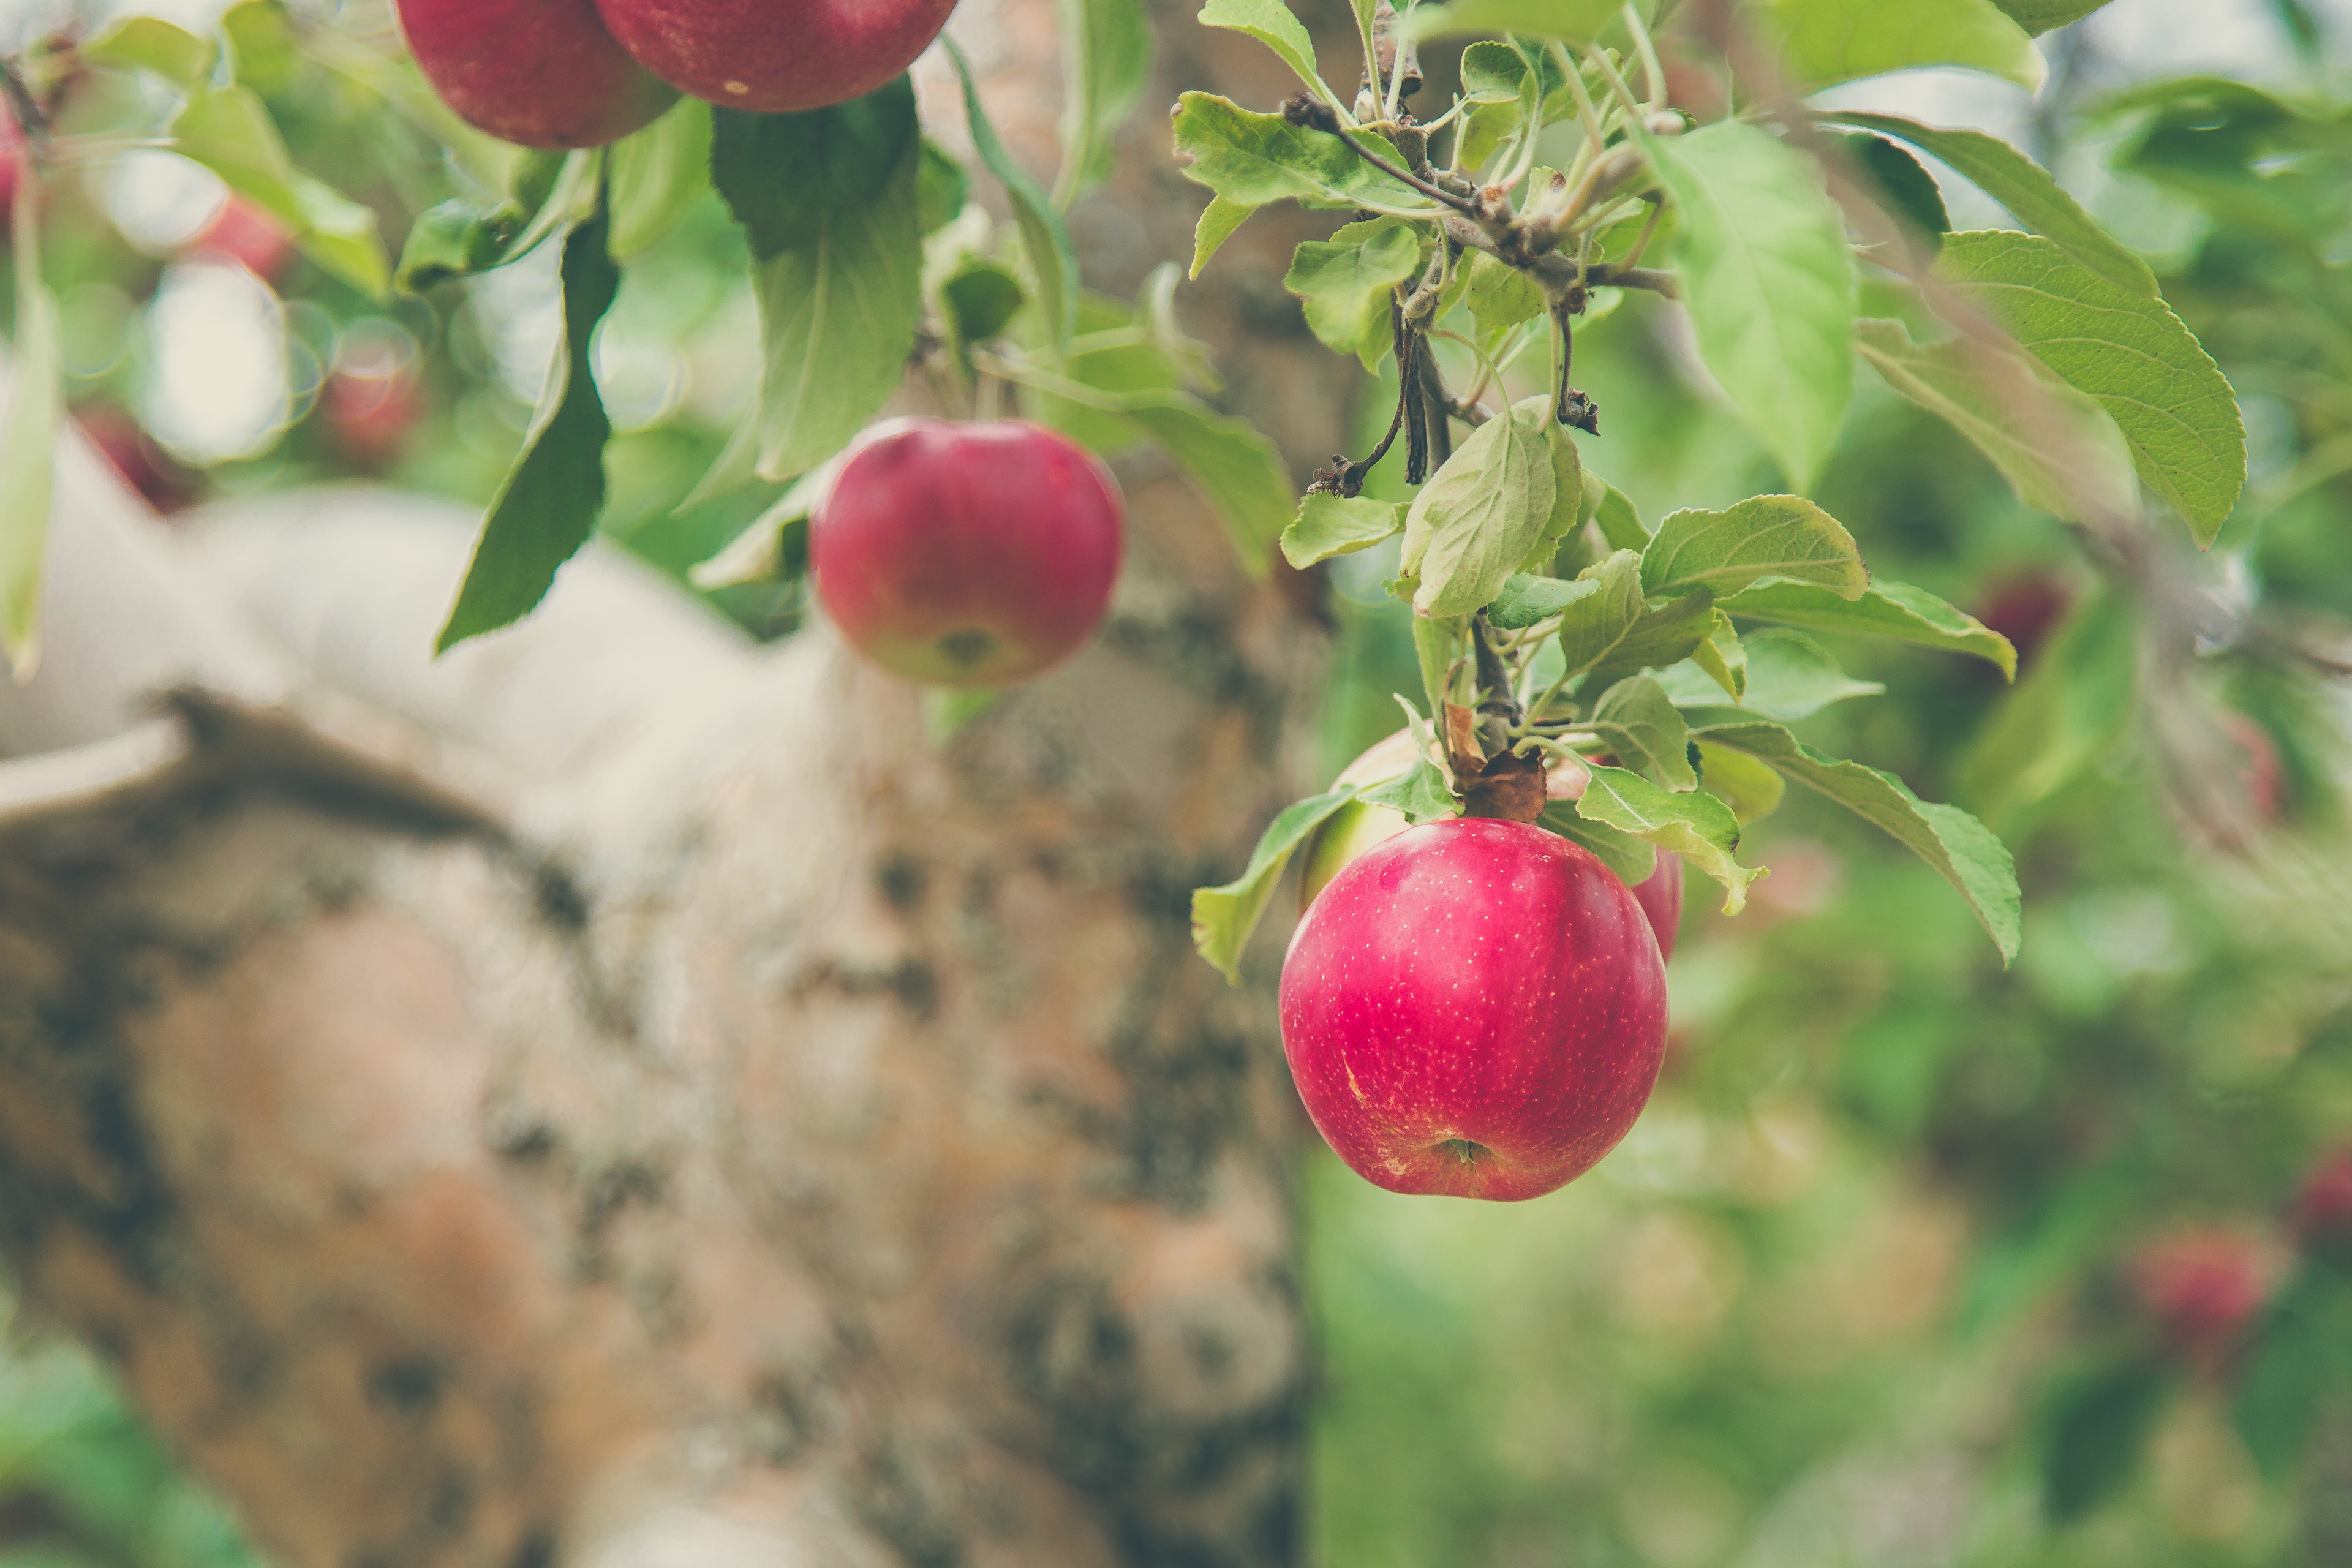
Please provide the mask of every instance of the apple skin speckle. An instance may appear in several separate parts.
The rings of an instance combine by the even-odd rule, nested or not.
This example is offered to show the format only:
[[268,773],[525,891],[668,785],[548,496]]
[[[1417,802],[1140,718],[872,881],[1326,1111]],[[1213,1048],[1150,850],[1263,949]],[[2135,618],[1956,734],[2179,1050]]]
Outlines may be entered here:
[[1664,963],[1648,914],[1628,888],[1586,850],[1532,825],[1466,817],[1426,825],[1376,846],[1342,869],[1317,898],[1295,933],[1281,978],[1280,1014],[1286,1056],[1310,1117],[1339,1156],[1366,1179],[1391,1191],[1518,1201],[1553,1191],[1588,1170],[1626,1134],[1652,1093],[1662,1060],[1668,1020]]

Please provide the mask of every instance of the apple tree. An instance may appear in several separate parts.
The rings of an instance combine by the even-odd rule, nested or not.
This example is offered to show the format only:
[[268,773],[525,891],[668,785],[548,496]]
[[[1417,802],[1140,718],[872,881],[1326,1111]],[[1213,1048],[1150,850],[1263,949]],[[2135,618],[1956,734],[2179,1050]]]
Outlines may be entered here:
[[[2341,942],[2292,930],[2341,845],[2345,575],[2311,516],[2347,472],[2340,261],[2352,115],[2327,96],[2196,77],[2093,90],[2081,5],[2012,0],[1512,0],[1143,8],[1128,0],[683,5],[680,0],[238,1],[205,26],[135,13],[28,39],[6,61],[14,354],[0,455],[0,1246],[25,1304],[92,1346],[173,1454],[288,1563],[1282,1563],[1417,1539],[1420,1561],[1486,1560],[1524,1526],[1600,1561],[1750,1556],[1895,1416],[1853,1391],[1987,1375],[2004,1398],[1965,1410],[1969,1541],[2055,1553],[2200,1432],[2252,1478],[2238,1542],[2326,1543],[2352,1428]],[[1449,1361],[1374,1292],[1381,1237],[1434,1224],[1596,1286],[1599,1227],[1676,1127],[1740,1157],[1643,1219],[1716,1281],[1805,1255],[1837,1184],[1788,1186],[1759,1129],[1794,1102],[1849,1153],[1847,1197],[1907,1181],[1968,1291],[1886,1367],[1774,1351],[1804,1337],[1724,1286],[1683,1382],[1633,1370],[1654,1313],[1630,1312],[1618,1363],[1533,1339],[1566,1407],[1618,1412],[1587,1462],[1475,1463],[1475,1365]],[[308,377],[267,433],[226,462],[141,426],[136,353],[85,352],[100,318],[153,321],[194,264],[240,268]],[[116,1490],[50,1483],[40,1526],[109,1561],[247,1551],[167,1466],[115,1436]],[[2043,153],[1833,90],[1915,68],[1953,68],[2042,95]],[[125,248],[121,169],[161,153],[212,172],[225,205],[175,261]],[[2136,250],[2050,172],[2087,128],[2200,239]],[[2266,1071],[2155,1073],[2260,996],[2277,1035]],[[650,401],[625,346],[685,342]],[[30,1455],[124,1415],[98,1394]],[[2204,936],[2131,938],[2184,909]]]

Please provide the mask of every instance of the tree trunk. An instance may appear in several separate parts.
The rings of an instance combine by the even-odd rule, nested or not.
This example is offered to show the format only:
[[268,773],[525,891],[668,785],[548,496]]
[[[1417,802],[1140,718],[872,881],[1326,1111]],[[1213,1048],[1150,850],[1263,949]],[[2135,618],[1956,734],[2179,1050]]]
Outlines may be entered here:
[[[1126,460],[1130,564],[1101,645],[939,743],[913,691],[854,664],[821,629],[763,651],[614,555],[583,555],[525,626],[426,662],[475,516],[435,502],[352,489],[233,503],[167,532],[75,441],[62,460],[42,673],[0,699],[0,1240],[27,1300],[100,1347],[162,1430],[291,1567],[1277,1563],[1295,1559],[1307,1373],[1283,1159],[1296,1121],[1264,987],[1233,993],[1190,952],[1188,889],[1231,874],[1299,760],[1284,756],[1320,651],[1281,593],[1245,579],[1192,492],[1152,456]],[[1303,463],[1337,450],[1338,404],[1271,297],[1293,231],[1263,217],[1187,311],[1223,348],[1237,406],[1262,412]],[[1078,232],[1127,236],[1100,280],[1122,288],[1178,245],[1197,205],[1147,110]],[[1035,5],[968,2],[961,20],[1015,148],[1033,157],[1055,107]],[[1213,77],[1188,15],[1168,31],[1165,92]]]

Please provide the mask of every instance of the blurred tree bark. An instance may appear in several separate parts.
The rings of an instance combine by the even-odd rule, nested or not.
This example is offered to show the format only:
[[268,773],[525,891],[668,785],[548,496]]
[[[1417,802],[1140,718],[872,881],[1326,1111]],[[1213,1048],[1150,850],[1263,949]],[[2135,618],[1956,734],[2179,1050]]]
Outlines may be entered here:
[[[1101,645],[942,743],[929,737],[917,693],[854,665],[822,629],[761,650],[625,561],[591,552],[521,629],[426,660],[475,518],[441,503],[353,489],[231,502],[167,532],[76,442],[62,455],[43,669],[0,708],[0,1244],[28,1302],[100,1347],[181,1455],[235,1500],[260,1543],[292,1567],[1285,1563],[1297,1555],[1305,1350],[1283,1160],[1294,1121],[1265,988],[1232,993],[1189,950],[1188,889],[1231,874],[1284,784],[1320,650],[1283,591],[1245,578],[1193,493],[1154,457],[1126,460],[1131,563]],[[1268,216],[1247,228],[1184,310],[1221,353],[1236,406],[1276,433],[1302,469],[1337,450],[1342,402],[1277,284],[1295,230]],[[1186,245],[1199,195],[1170,166],[1163,123],[1146,107],[1110,186],[1074,215],[1093,281],[1121,289]],[[958,21],[1015,148],[1042,167],[1059,95],[1044,0],[968,1]],[[1167,16],[1157,92],[1209,84],[1265,106],[1280,95],[1245,41],[1203,33],[1182,9]]]

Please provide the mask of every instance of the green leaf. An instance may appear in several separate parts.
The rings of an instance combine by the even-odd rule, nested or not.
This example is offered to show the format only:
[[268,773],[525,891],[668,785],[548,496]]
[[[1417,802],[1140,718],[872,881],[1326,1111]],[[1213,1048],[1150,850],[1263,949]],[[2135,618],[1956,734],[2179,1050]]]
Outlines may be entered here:
[[[1433,617],[1415,614],[1411,618],[1411,632],[1425,695],[1432,715],[1442,714],[1446,700],[1445,681],[1454,663],[1462,657],[1467,617]],[[1430,723],[1400,698],[1417,733]]]
[[1700,644],[1709,639],[1715,623],[1713,595],[1703,589],[1645,608],[1604,660],[1595,667],[1601,678],[1648,668],[1669,668],[1690,657]]
[[612,253],[623,260],[642,252],[672,229],[693,202],[710,187],[709,171],[712,139],[711,106],[702,100],[687,96],[647,126],[613,144],[606,154],[612,216]]
[[1423,235],[1416,226],[1399,218],[1382,217],[1342,226],[1328,241],[1309,241],[1299,244],[1283,286],[1303,300],[1306,321],[1318,338],[1334,352],[1359,357],[1368,371],[1374,370],[1392,342],[1391,311],[1396,286],[1416,277],[1423,265]]
[[1413,606],[1424,616],[1447,616],[1469,614],[1489,603],[1550,526],[1557,492],[1556,470],[1548,432],[1554,423],[1549,396],[1525,400],[1475,429],[1416,496],[1407,515],[1401,569],[1421,578]]
[[1937,181],[1909,151],[1882,137],[1858,132],[1824,134],[1824,141],[1844,151],[1883,207],[1906,225],[1931,256],[1940,250],[1944,235],[1951,226]]
[[2264,1474],[2274,1480],[2290,1480],[2308,1450],[2309,1437],[2321,1410],[2352,1386],[2352,1294],[2324,1268],[2305,1266],[2287,1283],[2269,1304],[2243,1365],[2231,1414],[2236,1429]]
[[1278,814],[1261,837],[1242,876],[1221,887],[1195,889],[1192,900],[1192,926],[1195,949],[1234,984],[1238,986],[1240,954],[1271,900],[1276,882],[1291,856],[1315,828],[1357,795],[1356,785],[1347,784],[1292,805]]
[[712,181],[751,241],[754,293],[761,316],[763,368],[757,420],[757,472],[776,480],[806,472],[837,453],[900,384],[921,311],[921,252],[916,190],[920,148],[911,87],[903,77],[862,98],[803,114],[756,114],[713,109]]
[[1297,516],[1282,532],[1279,544],[1290,565],[1302,569],[1324,560],[1366,549],[1397,533],[1403,526],[1403,506],[1366,497],[1347,498],[1322,491],[1304,496]]
[[[2097,401],[2064,383],[2038,360],[1952,339],[1918,345],[1900,321],[1864,320],[1855,322],[1857,349],[1894,391],[1944,418],[1978,447],[2008,479],[2022,502],[2064,521],[2084,522],[2133,512],[2138,494],[2133,456],[2114,419]],[[2023,407],[2009,387],[1993,378],[2004,371],[2042,388],[2043,407]]]
[[39,664],[39,613],[44,560],[52,509],[55,451],[63,406],[59,316],[55,294],[44,278],[39,229],[42,193],[35,172],[30,167],[19,172],[11,210],[11,248],[15,264],[16,331],[6,412],[0,423],[0,643],[19,684],[31,679]]
[[1683,510],[1667,515],[1642,554],[1642,580],[1650,595],[1677,595],[1705,586],[1719,596],[1734,594],[1762,578],[1775,577],[1819,584],[1849,600],[1860,598],[1869,582],[1852,535],[1830,515],[1801,497],[1768,495],[1749,498],[1721,512]]
[[1664,686],[1654,678],[1642,674],[1619,680],[1600,697],[1589,726],[1606,738],[1621,761],[1672,791],[1689,791],[1698,783],[1688,758],[1689,728]]
[[1818,166],[1764,131],[1730,120],[1653,144],[1665,179],[1683,211],[1676,264],[1703,360],[1761,436],[1796,489],[1807,489],[1836,437],[1851,396],[1854,275],[1842,217],[1824,192]]
[[1693,742],[1698,751],[1701,786],[1723,799],[1743,827],[1769,816],[1778,807],[1785,793],[1786,782],[1779,773],[1752,756],[1700,739]]
[[1444,36],[1514,34],[1529,38],[1557,38],[1570,44],[1592,43],[1621,16],[1622,0],[1454,0],[1444,5],[1423,5],[1411,12],[1402,29],[1415,40]]
[[131,15],[120,20],[83,45],[78,52],[84,62],[112,69],[148,72],[185,91],[209,79],[219,55],[215,44],[161,17]]
[[1330,96],[1319,79],[1313,43],[1305,26],[1281,0],[1208,0],[1197,16],[1201,25],[1240,32],[1255,38],[1271,48],[1310,90],[1328,100]]
[[968,62],[953,37],[940,39],[961,78],[970,133],[977,156],[1005,189],[1031,272],[1035,276],[1039,303],[1052,342],[1065,345],[1076,329],[1079,271],[1066,223],[1042,186],[1012,158],[998,138],[982,105]]
[[303,62],[292,21],[282,0],[240,0],[221,15],[221,28],[228,41],[234,80],[268,97],[293,87]]
[[1595,507],[1593,520],[1611,549],[1640,552],[1647,548],[1651,536],[1633,502],[1622,492],[1612,486],[1604,485],[1604,492]]
[[2000,10],[2031,35],[2038,35],[2074,22],[2102,8],[2109,0],[1993,0]]
[[519,160],[514,191],[503,204],[488,210],[464,201],[445,202],[419,216],[410,230],[394,277],[394,286],[404,292],[421,293],[441,282],[507,265],[528,254],[548,237],[568,230],[593,210],[597,196],[596,159],[593,153],[533,155]]
[[609,225],[601,208],[566,237],[561,268],[563,331],[525,446],[492,500],[464,582],[435,646],[436,654],[475,636],[509,625],[530,612],[547,594],[558,569],[587,542],[607,496],[603,448],[612,431],[593,376],[591,348],[594,330],[616,298],[620,277],[606,248]]
[[1367,805],[1384,806],[1404,815],[1415,826],[1461,815],[1462,802],[1448,787],[1443,772],[1423,756],[1402,773],[1364,792],[1359,798]]
[[1060,125],[1061,163],[1052,195],[1055,208],[1062,209],[1108,174],[1115,134],[1131,113],[1150,79],[1153,37],[1140,0],[1056,0],[1063,64],[1064,103]]
[[949,331],[958,346],[984,342],[1002,333],[1028,298],[1016,272],[1005,264],[984,257],[968,256],[940,284],[940,303]]
[[2026,229],[2056,242],[2084,267],[2125,289],[2154,298],[2158,292],[2157,280],[2145,261],[2111,236],[2042,168],[2005,142],[1979,131],[1934,128],[1895,115],[1841,110],[1824,115],[1823,119],[1861,127],[1907,142],[1952,168],[2008,210]]
[[2026,33],[1990,0],[1772,0],[1750,12],[1779,42],[1781,65],[1794,89],[1802,95],[1842,81],[1919,67],[1951,66],[1985,70],[2038,92],[2047,74],[2046,64]]
[[376,213],[295,169],[269,111],[250,89],[241,87],[194,89],[170,126],[178,152],[215,172],[228,186],[269,213],[289,229],[301,251],[322,268],[372,298],[383,294],[390,282],[390,267],[376,230]]
[[927,137],[922,143],[917,181],[919,232],[928,237],[959,216],[968,202],[969,184],[963,166]]
[[2015,651],[2005,637],[1937,597],[1907,584],[1882,580],[1873,583],[1857,600],[1849,602],[1832,592],[1811,584],[1780,583],[1759,584],[1719,603],[1717,608],[1732,616],[1821,631],[1882,637],[1974,656],[1997,665],[2006,676],[2015,676]]
[[1745,697],[1747,683],[1747,651],[1729,616],[1717,605],[1706,638],[1694,648],[1690,659],[1714,684],[1716,688],[1738,702]]
[[1558,801],[1548,804],[1536,825],[1576,843],[1596,856],[1610,870],[1631,888],[1655,872],[1657,849],[1650,843],[1629,833],[1582,816],[1574,802]]
[[[1802,633],[1792,629],[1770,629],[1750,635],[1743,643],[1746,664],[1745,693],[1738,707],[1754,715],[1788,723],[1804,719],[1838,701],[1884,693],[1882,683],[1855,680],[1846,675],[1825,651]],[[1667,671],[1661,680],[1675,702],[1684,707],[1723,711],[1721,689],[1713,679],[1690,665]]]
[[1187,274],[1196,279],[1209,260],[1247,217],[1257,209],[1257,204],[1244,204],[1216,194],[1203,210],[1196,225],[1194,253]]
[[1693,731],[1700,743],[1744,752],[1853,810],[1906,846],[1950,881],[1968,901],[2008,964],[2018,952],[2021,931],[2021,900],[2008,847],[1974,817],[1954,806],[1921,801],[1896,777],[1853,762],[1834,759],[1801,742],[1777,722],[1708,724]]
[[1586,790],[1575,806],[1580,816],[1622,831],[1678,855],[1722,884],[1727,895],[1722,912],[1734,916],[1744,909],[1748,885],[1764,872],[1738,865],[1733,855],[1740,837],[1738,821],[1722,802],[1702,792],[1670,793],[1638,774],[1622,769],[1593,765]]
[[2209,547],[2233,509],[2246,474],[2246,438],[2233,391],[2210,355],[2165,302],[2126,290],[2085,268],[2053,241],[2008,231],[1979,231],[1951,236],[1937,268],[2061,378],[2102,404],[2121,430],[2143,480],[2179,512],[2200,547]]
[[1464,300],[1472,315],[1480,337],[1491,342],[1509,329],[1541,315],[1546,308],[1540,289],[1521,271],[1482,251],[1472,251],[1468,260]]
[[2120,1489],[2135,1469],[2175,1384],[2171,1369],[2157,1360],[2130,1356],[2110,1368],[2074,1382],[2055,1397],[2043,1445],[2042,1473],[2044,1508],[2053,1521],[2069,1522],[2083,1516]]
[[1584,570],[1578,580],[1597,583],[1599,591],[1570,604],[1564,612],[1559,639],[1567,671],[1571,675],[1611,659],[1643,616],[1645,608],[1641,582],[1639,556],[1622,549]]
[[1520,573],[1510,575],[1487,611],[1488,623],[1502,630],[1522,630],[1562,612],[1570,605],[1600,591],[1599,582],[1591,579],[1565,580]]
[[[1292,123],[1277,114],[1256,114],[1216,95],[1190,90],[1180,97],[1173,121],[1176,152],[1192,160],[1181,172],[1231,203],[1251,208],[1288,198],[1328,206],[1357,206],[1371,204],[1435,209],[1417,192],[1372,167],[1335,135]],[[1389,156],[1394,150],[1369,132],[1358,132],[1364,144]],[[1196,268],[1202,258],[1196,236]]]

